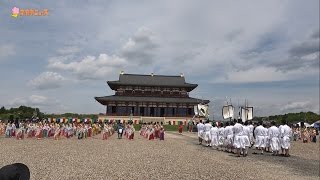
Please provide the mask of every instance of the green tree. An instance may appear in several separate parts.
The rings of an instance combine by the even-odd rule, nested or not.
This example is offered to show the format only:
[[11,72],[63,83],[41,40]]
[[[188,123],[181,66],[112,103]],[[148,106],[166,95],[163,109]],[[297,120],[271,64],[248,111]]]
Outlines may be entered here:
[[3,105],[0,110],[0,114],[4,114],[8,112],[7,111]]

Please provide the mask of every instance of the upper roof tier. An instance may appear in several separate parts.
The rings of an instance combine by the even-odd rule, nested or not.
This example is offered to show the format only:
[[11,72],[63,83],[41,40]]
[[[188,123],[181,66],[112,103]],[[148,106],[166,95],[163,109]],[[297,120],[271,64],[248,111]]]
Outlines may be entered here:
[[199,85],[195,84],[186,83],[183,75],[177,76],[156,75],[150,74],[152,75],[131,74],[125,74],[121,73],[119,76],[119,80],[117,81],[107,81],[107,82],[109,86],[112,90],[116,90],[119,86],[140,86],[161,87],[169,87],[186,88],[186,90],[190,92],[191,91]]

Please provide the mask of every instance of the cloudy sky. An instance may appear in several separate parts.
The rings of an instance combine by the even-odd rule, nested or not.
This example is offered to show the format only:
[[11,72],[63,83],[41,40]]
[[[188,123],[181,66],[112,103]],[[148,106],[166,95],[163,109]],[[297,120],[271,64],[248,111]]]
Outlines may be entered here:
[[[319,112],[319,0],[300,1],[296,0],[234,1],[190,1],[186,0],[132,1],[75,0],[63,1],[37,0],[33,1],[1,0],[0,5],[0,74],[1,78],[0,99],[0,106],[13,107],[24,105],[39,107],[43,111],[49,113],[75,112],[80,113],[95,113],[104,112],[105,108],[94,100],[95,96],[113,95],[106,83],[107,80],[117,80],[121,70],[134,74],[148,74],[177,75],[184,72],[187,82],[200,84],[191,94],[191,96],[210,100],[211,114],[221,119],[221,108],[225,102],[225,97],[231,97],[234,105],[243,104],[245,97],[254,108],[254,115],[259,116],[290,112],[311,111]],[[49,17],[11,17],[11,9],[15,6],[22,9],[49,9]]]

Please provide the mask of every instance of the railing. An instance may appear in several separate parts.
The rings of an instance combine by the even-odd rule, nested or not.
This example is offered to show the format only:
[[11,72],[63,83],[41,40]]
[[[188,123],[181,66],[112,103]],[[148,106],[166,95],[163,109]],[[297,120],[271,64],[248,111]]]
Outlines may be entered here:
[[[163,116],[157,115],[159,116],[144,115],[144,116],[138,113],[133,113],[132,116],[136,116],[147,117],[156,117],[154,118],[159,117],[193,117],[193,115],[187,115],[189,114],[184,115],[178,114],[173,115],[165,114]],[[130,116],[130,113],[107,113],[104,115],[109,116]]]
[[132,97],[136,96],[151,97],[172,97],[181,98],[188,97],[188,95],[176,94],[157,94],[149,93],[151,94],[141,93],[115,93],[115,95],[122,96],[132,96]]

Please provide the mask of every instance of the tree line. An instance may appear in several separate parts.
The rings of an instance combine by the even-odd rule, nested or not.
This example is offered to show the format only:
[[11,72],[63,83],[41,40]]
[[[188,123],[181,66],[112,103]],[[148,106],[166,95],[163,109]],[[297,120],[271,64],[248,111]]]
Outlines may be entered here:
[[274,121],[278,123],[281,123],[281,121],[285,120],[289,123],[295,123],[303,121],[308,123],[311,124],[315,122],[320,120],[320,115],[310,111],[308,112],[290,113],[289,113],[282,115],[275,115],[264,117],[254,117],[253,120],[256,121],[261,121],[259,120],[266,121]]
[[76,118],[81,119],[86,118],[95,119],[99,118],[97,114],[85,114],[71,113],[55,114],[45,113],[41,112],[39,108],[36,108],[24,106],[18,106],[20,107],[7,109],[5,107],[1,107],[0,110],[0,119],[10,120],[25,119],[29,119],[37,117],[40,119],[46,118],[44,119],[51,118]]
[[[5,107],[1,107],[0,110],[0,119],[12,120],[21,119],[30,119],[34,116],[36,115],[37,117],[41,119],[46,118],[77,118],[81,119],[86,118],[97,119],[99,115],[95,114],[79,114],[75,113],[53,114],[48,114],[41,112],[39,108],[35,108],[26,106],[18,106],[20,107],[7,109]],[[319,120],[320,120],[320,115],[310,111],[308,112],[290,113],[282,115],[275,115],[264,117],[254,117],[253,120],[256,121],[275,121],[279,124],[282,120],[286,120],[290,123],[294,123],[302,121],[309,123],[313,123]]]

